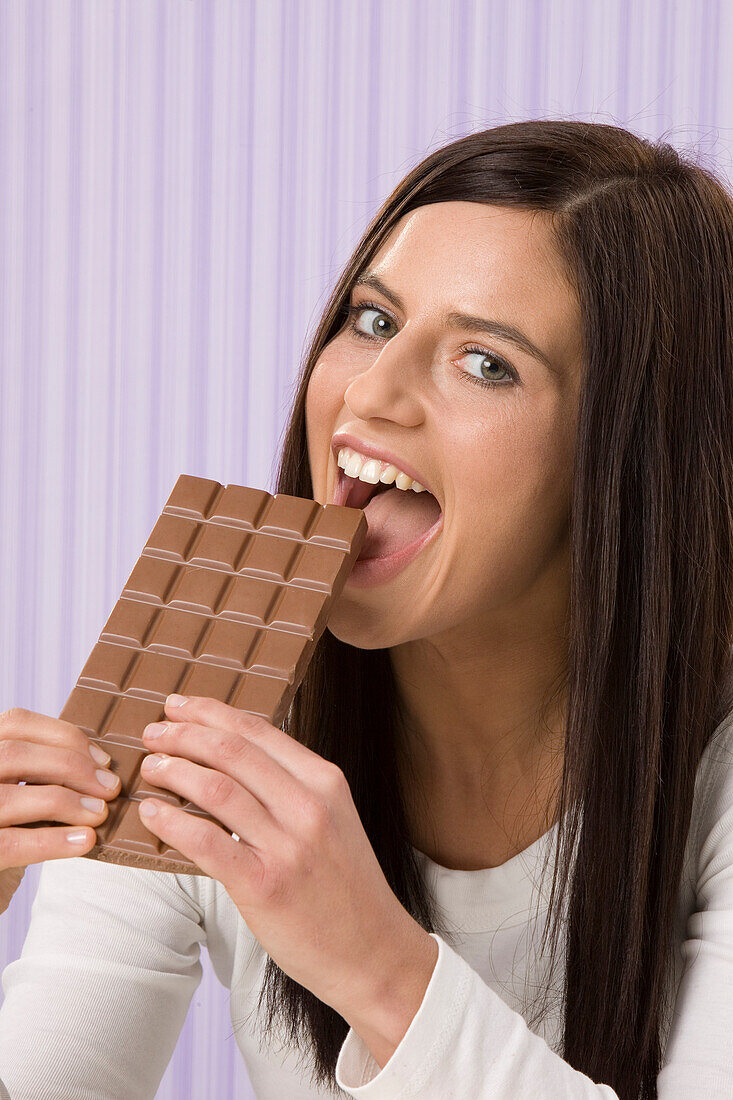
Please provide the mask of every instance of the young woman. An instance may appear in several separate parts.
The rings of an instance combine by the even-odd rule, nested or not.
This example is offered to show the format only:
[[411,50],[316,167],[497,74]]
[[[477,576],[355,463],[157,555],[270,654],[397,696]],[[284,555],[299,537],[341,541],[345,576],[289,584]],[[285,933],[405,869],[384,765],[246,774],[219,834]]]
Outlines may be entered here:
[[[276,491],[366,508],[370,536],[333,612],[284,726],[293,762],[330,762],[328,797],[345,814],[347,788],[365,838],[360,847],[353,818],[314,848],[312,872],[322,897],[291,906],[301,925],[285,952],[280,912],[257,924],[218,877],[168,875],[76,859],[62,828],[22,829],[34,819],[97,825],[104,815],[78,811],[74,792],[105,797],[81,731],[54,718],[12,710],[2,718],[0,851],[8,868],[46,860],[22,957],[5,968],[0,1023],[0,1072],[13,1098],[154,1097],[201,976],[200,943],[231,993],[232,1022],[258,1098],[305,1100],[333,1093],[368,1098],[597,1098],[689,1100],[733,1095],[733,346],[733,200],[715,176],[670,148],[608,125],[544,120],[507,125],[463,138],[428,156],[394,191],[369,227],[334,290],[305,360],[280,463]],[[365,955],[364,930],[385,995],[351,1014],[335,990],[336,959]],[[223,703],[189,700],[191,720],[224,736],[238,721]],[[416,934],[398,940],[383,920],[386,896]],[[261,750],[287,758],[281,730],[258,730]],[[181,791],[173,768],[160,783]]]

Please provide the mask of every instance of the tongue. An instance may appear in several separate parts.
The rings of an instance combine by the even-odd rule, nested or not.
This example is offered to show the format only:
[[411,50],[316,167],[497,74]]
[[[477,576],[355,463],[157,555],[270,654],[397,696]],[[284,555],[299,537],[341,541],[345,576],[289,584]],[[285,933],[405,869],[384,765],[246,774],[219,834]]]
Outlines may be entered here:
[[436,499],[426,491],[417,494],[413,490],[405,491],[394,487],[371,498],[364,510],[368,525],[367,535],[358,560],[387,556],[403,549],[420,537],[436,523],[440,515],[440,507]]

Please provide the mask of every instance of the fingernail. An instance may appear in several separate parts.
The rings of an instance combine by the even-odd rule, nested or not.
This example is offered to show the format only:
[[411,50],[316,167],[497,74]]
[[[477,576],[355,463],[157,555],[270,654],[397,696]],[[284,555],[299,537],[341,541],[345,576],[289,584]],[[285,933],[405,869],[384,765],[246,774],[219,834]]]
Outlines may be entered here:
[[104,800],[86,796],[80,798],[81,805],[86,809],[94,813],[98,813],[102,812],[106,804]]
[[87,842],[89,837],[88,829],[80,829],[66,833],[66,840],[71,843],[78,844],[82,844]]
[[148,797],[141,802],[139,804],[139,813],[146,818],[154,815],[158,813],[158,803],[152,802]]
[[161,723],[152,723],[145,727],[144,734],[144,739],[149,740],[154,739],[160,736],[168,730],[169,723],[163,722]]
[[111,759],[110,755],[94,744],[90,742],[89,749],[90,754],[97,764],[107,765]]
[[107,769],[106,771],[100,770],[96,770],[95,774],[101,785],[110,790],[115,787],[118,781],[118,777]]
[[166,705],[172,707],[178,707],[184,705],[188,701],[188,697],[176,694],[170,694],[166,700]]
[[144,757],[142,764],[148,770],[152,770],[160,766],[168,757],[164,754],[154,754]]

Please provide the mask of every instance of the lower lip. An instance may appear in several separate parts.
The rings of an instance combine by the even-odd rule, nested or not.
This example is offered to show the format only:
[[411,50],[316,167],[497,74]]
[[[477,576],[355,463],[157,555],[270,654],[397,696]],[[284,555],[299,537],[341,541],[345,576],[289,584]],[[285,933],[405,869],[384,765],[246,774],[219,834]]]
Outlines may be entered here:
[[443,526],[443,512],[434,525],[416,540],[399,551],[387,556],[357,560],[345,582],[352,587],[363,588],[374,586],[386,582],[397,574],[440,534]]

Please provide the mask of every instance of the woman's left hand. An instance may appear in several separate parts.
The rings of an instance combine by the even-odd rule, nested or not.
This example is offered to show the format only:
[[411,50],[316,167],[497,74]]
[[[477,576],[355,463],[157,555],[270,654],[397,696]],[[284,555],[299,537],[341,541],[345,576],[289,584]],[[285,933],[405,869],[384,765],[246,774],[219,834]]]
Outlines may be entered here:
[[[379,998],[405,951],[428,935],[400,903],[387,882],[359,818],[346,778],[340,769],[265,720],[212,698],[191,697],[180,707],[166,701],[167,722],[146,726],[143,737],[146,746],[167,755],[156,770],[151,755],[143,759],[142,772],[146,780],[184,797],[219,820],[225,828],[161,801],[146,796],[139,806],[158,805],[155,816],[140,815],[145,827],[189,858],[224,887],[259,943],[282,970],[346,1018],[364,1013]],[[156,726],[164,728],[154,740],[149,735]]]

